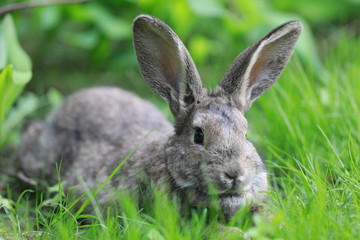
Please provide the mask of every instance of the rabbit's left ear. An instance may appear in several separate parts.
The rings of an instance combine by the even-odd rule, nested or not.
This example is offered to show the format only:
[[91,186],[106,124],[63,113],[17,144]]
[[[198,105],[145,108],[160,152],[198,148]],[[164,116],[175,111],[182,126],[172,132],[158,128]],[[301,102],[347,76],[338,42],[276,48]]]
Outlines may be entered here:
[[236,58],[222,80],[220,85],[236,104],[241,111],[245,112],[250,108],[251,104],[254,100],[265,92],[276,82],[284,68],[288,62],[293,52],[295,44],[302,30],[302,26],[299,22],[293,21],[284,24],[276,28],[269,33],[253,45],[248,48]]
[[168,102],[172,112],[175,117],[190,105],[197,100],[202,91],[202,86],[200,77],[191,57],[187,50],[179,38],[170,27],[165,24],[158,19],[147,15],[140,15],[134,20],[133,31],[133,38],[135,50],[142,74],[145,80],[154,91]]

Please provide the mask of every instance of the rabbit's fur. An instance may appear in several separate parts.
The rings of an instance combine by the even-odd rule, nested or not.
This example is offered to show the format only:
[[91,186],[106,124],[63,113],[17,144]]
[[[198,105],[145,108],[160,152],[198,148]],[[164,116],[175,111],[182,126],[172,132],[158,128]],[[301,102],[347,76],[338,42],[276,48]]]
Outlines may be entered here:
[[81,190],[77,176],[81,176],[90,187],[103,182],[121,161],[136,147],[136,150],[112,179],[98,197],[102,204],[111,198],[111,189],[126,189],[139,190],[139,186],[146,187],[150,181],[158,185],[167,186],[170,192],[174,192],[194,206],[207,203],[210,186],[216,187],[220,205],[226,219],[230,219],[239,207],[245,204],[264,200],[268,186],[266,169],[253,145],[246,138],[247,122],[244,116],[254,100],[266,91],[275,83],[289,59],[302,29],[300,22],[290,22],[280,26],[272,31],[237,57],[217,88],[213,92],[202,88],[200,77],[188,52],[176,34],[166,25],[157,19],[146,15],[141,15],[134,20],[133,35],[136,53],[144,79],[155,92],[167,101],[175,120],[174,128],[167,120],[152,104],[126,91],[111,87],[99,87],[82,90],[72,95],[42,123],[36,123],[30,126],[24,134],[17,157],[19,167],[30,178],[42,177],[52,184],[57,182],[55,165],[61,163],[61,179]]

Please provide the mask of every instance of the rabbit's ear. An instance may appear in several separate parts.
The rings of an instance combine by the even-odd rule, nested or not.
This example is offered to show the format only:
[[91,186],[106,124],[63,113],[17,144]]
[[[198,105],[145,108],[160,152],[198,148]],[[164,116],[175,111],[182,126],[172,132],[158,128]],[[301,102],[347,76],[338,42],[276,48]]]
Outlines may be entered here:
[[302,30],[302,26],[299,22],[293,21],[284,24],[276,28],[269,33],[253,45],[248,48],[236,58],[222,80],[220,85],[244,113],[250,108],[252,102],[266,91],[276,82],[287,63],[293,52],[295,44]]
[[159,20],[153,17],[145,15],[140,15],[134,20],[133,29],[133,39],[137,57],[143,77],[152,89],[169,103],[172,112],[176,117],[181,110],[197,100],[202,91],[201,81],[197,70],[187,50],[177,35],[173,32],[171,28]]

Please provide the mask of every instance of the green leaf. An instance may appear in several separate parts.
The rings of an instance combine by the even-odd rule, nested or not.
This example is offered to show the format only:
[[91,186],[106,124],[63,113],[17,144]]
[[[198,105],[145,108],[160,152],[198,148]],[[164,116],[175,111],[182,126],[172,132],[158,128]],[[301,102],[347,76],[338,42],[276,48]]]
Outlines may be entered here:
[[5,42],[5,38],[4,37],[5,35],[1,33],[1,28],[0,31],[0,70],[4,68],[6,65],[7,61],[7,57],[8,53]]
[[[28,94],[24,96],[23,96],[17,101],[17,105],[11,109],[11,110],[7,115],[2,125],[2,138],[7,139],[12,133],[11,129],[12,130],[15,126],[20,125],[25,118],[31,113],[41,106],[42,102],[41,104],[40,98],[33,94]],[[0,141],[0,148],[1,146],[1,139]]]
[[16,88],[12,80],[12,67],[8,64],[0,73],[0,124],[1,124],[11,106],[16,98]]
[[48,8],[38,9],[40,18],[40,22],[42,26],[42,29],[47,30],[53,29],[55,27],[59,24],[62,20],[61,21],[60,9],[55,7],[50,7]]
[[13,20],[10,15],[6,15],[0,25],[0,146],[4,143],[7,136],[11,131],[13,125],[4,124],[4,120],[12,106],[22,91],[25,84],[30,81],[32,76],[31,67],[31,61],[29,57],[21,47],[18,41]]
[[204,63],[206,59],[212,51],[213,51],[211,42],[206,38],[200,35],[197,35],[193,36],[189,44],[189,48],[196,63]]
[[18,85],[13,82],[12,66],[8,65],[0,72],[0,148],[6,141],[8,132],[11,132],[11,128],[6,127],[4,123],[4,120],[11,107],[20,94],[23,89],[23,85]]
[[226,14],[226,11],[219,1],[215,0],[188,0],[189,5],[192,11],[201,16],[210,17],[217,17],[222,16]]
[[165,240],[165,239],[157,229],[153,228],[151,228],[147,234],[148,235],[146,235],[149,240]]
[[5,208],[9,210],[13,210],[14,202],[12,200],[5,198],[0,195],[0,209]]
[[100,5],[95,3],[91,4],[88,4],[86,8],[89,14],[92,18],[95,24],[97,24],[102,33],[111,39],[127,39],[131,38],[131,35],[132,23],[122,19],[114,17],[109,11]]
[[80,34],[74,33],[70,33],[64,34],[64,40],[69,43],[75,46],[85,49],[89,50],[94,48],[99,44],[100,36],[99,32],[94,30],[87,30],[89,31],[84,31],[84,32]]
[[50,105],[52,109],[53,109],[59,106],[63,100],[64,97],[63,96],[59,91],[54,88],[51,88],[47,93],[47,98]]
[[0,69],[11,63],[13,70],[13,80],[15,84],[19,84],[23,85],[30,81],[32,74],[31,70],[32,66],[31,65],[31,61],[29,57],[21,47],[18,41],[13,20],[10,15],[6,15],[0,27]]

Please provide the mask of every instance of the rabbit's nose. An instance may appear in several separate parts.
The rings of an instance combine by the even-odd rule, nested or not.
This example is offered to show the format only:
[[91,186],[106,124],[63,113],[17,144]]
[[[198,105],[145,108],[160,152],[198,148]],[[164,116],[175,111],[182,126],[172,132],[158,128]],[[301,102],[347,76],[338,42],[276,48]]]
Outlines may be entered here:
[[234,169],[230,169],[224,172],[224,176],[226,180],[231,182],[231,188],[235,190],[235,189],[239,188],[240,185],[242,181],[242,174],[240,170]]
[[234,180],[238,178],[239,176],[239,171],[227,170],[229,171],[225,171],[224,173],[225,177],[231,180]]

